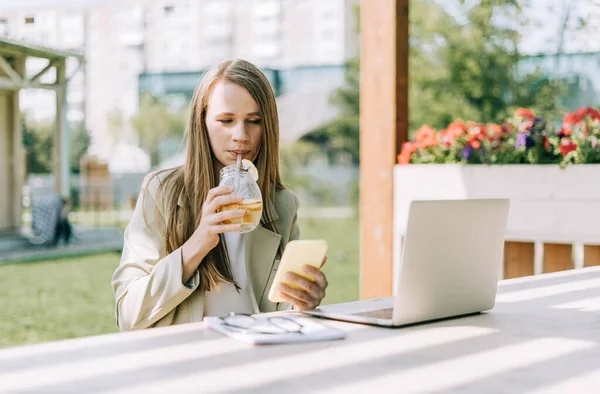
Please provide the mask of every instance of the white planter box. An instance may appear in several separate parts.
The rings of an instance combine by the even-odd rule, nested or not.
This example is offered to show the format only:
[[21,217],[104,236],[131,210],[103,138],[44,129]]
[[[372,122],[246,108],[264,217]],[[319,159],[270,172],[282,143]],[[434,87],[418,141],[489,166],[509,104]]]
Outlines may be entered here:
[[414,200],[483,198],[509,198],[511,203],[507,229],[507,240],[514,240],[600,245],[600,165],[572,165],[562,169],[556,165],[465,165],[443,164],[412,165],[396,165],[394,169],[394,261],[399,261],[400,251],[400,240],[405,231],[410,202]]

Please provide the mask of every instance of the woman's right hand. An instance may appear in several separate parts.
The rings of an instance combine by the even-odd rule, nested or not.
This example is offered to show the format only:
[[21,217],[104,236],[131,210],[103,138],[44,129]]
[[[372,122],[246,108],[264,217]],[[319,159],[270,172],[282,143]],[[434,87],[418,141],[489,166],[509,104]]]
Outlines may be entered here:
[[186,241],[182,247],[182,257],[184,268],[183,281],[186,282],[203,259],[219,242],[219,234],[227,232],[240,231],[242,223],[232,224],[224,224],[223,222],[228,220],[240,218],[245,214],[245,210],[225,210],[218,213],[220,206],[243,202],[243,197],[232,193],[233,189],[228,187],[219,186],[210,190],[204,203],[202,209],[202,214],[200,223],[190,238]]
[[227,232],[238,231],[241,229],[241,223],[235,224],[225,224],[222,222],[243,217],[246,211],[242,210],[226,210],[219,212],[221,206],[243,202],[243,197],[232,193],[234,189],[227,187],[220,186],[210,190],[204,203],[202,209],[201,222],[191,237],[196,239],[203,250],[207,253],[215,247],[216,247],[219,241],[219,234]]

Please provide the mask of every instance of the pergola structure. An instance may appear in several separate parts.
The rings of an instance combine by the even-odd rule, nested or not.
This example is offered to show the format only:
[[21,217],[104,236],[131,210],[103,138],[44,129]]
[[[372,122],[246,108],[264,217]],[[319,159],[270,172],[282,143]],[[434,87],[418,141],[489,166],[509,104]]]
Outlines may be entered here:
[[[25,179],[25,154],[22,141],[22,130],[20,116],[19,93],[21,89],[30,88],[49,89],[56,92],[56,108],[54,162],[55,188],[57,192],[65,196],[69,196],[69,136],[66,115],[66,89],[69,79],[66,75],[66,58],[73,57],[78,59],[81,67],[84,57],[76,53],[56,50],[6,39],[0,39],[0,189],[3,195],[0,199],[0,233],[8,233],[17,232],[21,224],[21,196],[23,183]],[[26,62],[28,58],[48,59],[48,65],[31,77],[26,74]],[[40,78],[55,72],[55,78],[53,83],[42,83]]]
[[361,249],[360,294],[361,298],[374,298],[392,295],[393,249],[393,168],[402,145],[408,138],[408,65],[409,43],[408,39],[409,9],[409,0],[360,0],[361,36],[360,129],[360,158],[361,162],[360,189],[360,231]]

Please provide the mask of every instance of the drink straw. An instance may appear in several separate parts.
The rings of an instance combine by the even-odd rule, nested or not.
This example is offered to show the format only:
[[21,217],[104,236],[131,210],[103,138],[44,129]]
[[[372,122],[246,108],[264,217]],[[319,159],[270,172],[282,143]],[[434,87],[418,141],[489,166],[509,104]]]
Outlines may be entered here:
[[241,167],[241,161],[242,155],[240,154],[237,155],[236,166],[235,186],[236,191],[237,190],[239,190],[240,173]]

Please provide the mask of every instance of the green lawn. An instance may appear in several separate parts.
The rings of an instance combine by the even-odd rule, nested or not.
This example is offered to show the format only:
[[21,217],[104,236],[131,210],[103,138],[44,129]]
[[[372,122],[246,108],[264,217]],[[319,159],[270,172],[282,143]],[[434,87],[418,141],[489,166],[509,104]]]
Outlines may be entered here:
[[[114,317],[114,298],[110,284],[111,276],[119,261],[119,254],[105,254],[93,256],[31,263],[0,265],[0,298],[3,304],[0,310],[0,347],[116,332]],[[301,221],[301,239],[323,238],[329,242],[328,262],[323,269],[330,283],[324,304],[354,300],[358,299],[358,254],[359,250],[358,223],[357,219],[343,219],[323,220],[312,219]]]

